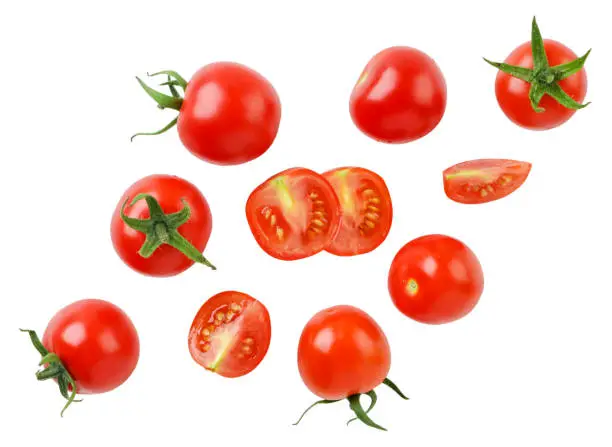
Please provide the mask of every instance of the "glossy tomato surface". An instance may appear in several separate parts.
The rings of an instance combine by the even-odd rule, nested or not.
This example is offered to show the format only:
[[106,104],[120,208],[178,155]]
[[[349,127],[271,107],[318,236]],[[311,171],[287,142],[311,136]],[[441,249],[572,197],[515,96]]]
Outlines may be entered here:
[[397,254],[392,262],[388,278],[388,288],[394,304],[405,315],[419,322],[431,324],[439,324],[451,322],[461,318],[471,312],[478,302],[484,287],[484,278],[480,263],[474,253],[464,244],[458,240],[444,235],[429,235],[415,239],[404,246]]
[[43,336],[42,343],[48,351],[56,354],[75,381],[78,394],[95,394],[102,393],[115,389],[128,379],[138,363],[140,350],[138,334],[131,320],[120,308],[106,301],[94,299],[85,299],[71,304],[61,309],[50,321]]
[[249,67],[234,62],[216,62],[203,67],[192,77],[187,86],[177,125],[179,136],[185,147],[198,157],[212,163],[223,165],[233,165],[247,162],[260,156],[269,149],[275,139],[279,128],[281,115],[281,104],[276,91],[267,79]]
[[494,201],[507,196],[518,189],[525,181],[531,169],[531,163],[505,159],[479,159],[460,163],[446,169],[443,173],[443,182],[445,193],[451,200],[465,204],[479,204]]
[[440,123],[446,108],[447,93],[445,80],[441,71],[433,59],[426,54],[414,48],[398,46],[388,48],[375,55],[366,66],[352,92],[350,100],[350,114],[355,125],[364,133],[375,140],[388,143],[406,143],[420,138],[431,132]]
[[263,304],[249,295],[235,291],[226,291],[211,297],[200,309],[194,319],[188,337],[189,350],[192,357],[198,364],[211,371],[225,377],[233,378],[245,375],[255,369],[263,359],[268,351],[271,335],[271,326],[269,313]]
[[367,313],[353,306],[339,305],[320,311],[307,323],[301,335],[298,348],[298,368],[305,385],[315,394],[324,399],[337,400],[359,393],[366,393],[382,383],[389,371],[391,358],[389,345],[385,335],[380,327]]
[[292,168],[275,175],[256,188],[248,198],[246,206],[247,221],[257,242],[264,251],[275,258],[283,260],[295,260],[314,255],[329,247],[338,231],[340,218],[340,211],[338,199],[331,186],[319,173],[303,168]]
[[355,167],[344,167],[329,171],[323,174],[324,178],[330,183],[339,199],[341,211],[340,229],[331,244],[326,250],[334,255],[345,256],[351,256],[370,252],[376,248],[386,239],[391,227],[393,212],[391,198],[385,182],[378,174],[363,168]]
[[[574,115],[575,111],[567,108],[558,103],[555,99],[545,94],[538,105],[546,111],[539,113],[534,110],[529,99],[529,91],[532,84],[499,71],[496,78],[495,88],[497,100],[501,108],[508,118],[518,125],[531,130],[544,130],[556,127],[564,123]],[[580,71],[559,82],[559,86],[575,101],[582,103],[585,98],[587,90],[587,79],[585,70],[581,69]],[[550,67],[573,61],[578,57],[572,50],[557,41],[545,39],[544,46]],[[515,49],[504,62],[508,64],[533,69],[533,62],[531,46],[531,42],[526,42]]]
[[[177,212],[183,208],[182,199],[189,205],[191,212],[189,220],[178,228],[179,233],[184,237],[199,251],[203,251],[210,237],[212,229],[212,215],[207,201],[200,191],[191,183],[179,177],[167,175],[151,175],[140,180],[129,187],[117,204],[111,223],[111,234],[114,247],[121,259],[134,270],[151,276],[164,277],[175,275],[184,271],[195,263],[177,249],[165,244],[161,246],[148,258],[144,258],[138,253],[146,238],[145,234],[135,230],[126,225],[121,218],[121,208],[126,200],[130,201],[139,194],[144,193],[152,195],[159,203],[165,214],[169,214]],[[144,200],[140,200],[132,206],[127,205],[125,212],[127,216],[139,219],[146,219],[150,217],[148,206]]]

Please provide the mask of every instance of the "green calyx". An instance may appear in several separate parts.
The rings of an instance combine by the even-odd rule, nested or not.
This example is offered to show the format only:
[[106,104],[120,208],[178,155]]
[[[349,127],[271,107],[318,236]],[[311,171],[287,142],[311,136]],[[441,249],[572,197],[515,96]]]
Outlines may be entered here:
[[145,258],[149,258],[161,245],[166,244],[171,246],[178,250],[191,260],[198,263],[204,264],[214,270],[217,268],[207,260],[200,251],[196,249],[193,245],[178,232],[178,228],[184,224],[189,220],[191,213],[190,208],[185,200],[182,200],[183,207],[180,211],[170,214],[165,214],[157,200],[152,196],[148,194],[138,194],[129,205],[132,206],[140,200],[144,199],[149,209],[150,218],[146,219],[139,219],[130,217],[125,214],[125,209],[128,203],[129,197],[124,203],[121,209],[121,218],[126,225],[135,230],[143,233],[147,236],[138,253]]
[[[170,109],[180,111],[183,103],[183,99],[177,89],[179,86],[185,92],[187,85],[187,81],[175,71],[167,70],[147,75],[151,77],[165,75],[168,79],[159,86],[167,86],[170,92],[170,95],[157,91],[145,84],[140,78],[136,77],[139,84],[152,99],[156,101],[157,105],[161,110]],[[147,135],[160,135],[173,127],[177,124],[178,116],[160,130],[153,132],[143,132],[135,134],[131,138],[132,141],[136,136]]]
[[39,365],[44,367],[36,373],[37,380],[42,381],[52,379],[56,379],[61,394],[67,401],[60,414],[63,418],[64,411],[73,403],[82,401],[76,399],[76,383],[57,355],[49,352],[43,345],[35,331],[20,329],[20,331],[28,333],[34,346],[41,356]]
[[[347,422],[347,425],[356,420],[359,420],[368,426],[385,431],[387,430],[373,421],[369,416],[370,411],[374,408],[378,400],[377,395],[374,390],[371,390],[365,394],[370,398],[370,404],[366,411],[361,404],[360,400],[361,394],[354,394],[347,397],[350,409],[354,412],[355,416]],[[321,404],[328,404],[342,401],[345,399],[333,400],[324,399],[316,402],[306,409],[298,420],[292,425],[298,425],[307,413],[314,407]],[[389,387],[403,399],[408,400],[409,398],[403,394],[401,390],[389,379],[386,377],[382,383]]]
[[543,39],[536,21],[535,16],[532,23],[532,29],[531,44],[534,69],[494,62],[484,58],[487,63],[508,74],[531,84],[529,95],[530,102],[535,112],[541,113],[546,110],[538,105],[544,95],[549,95],[564,107],[573,110],[580,110],[591,103],[581,104],[571,98],[560,86],[558,82],[578,72],[582,69],[591,50],[581,57],[567,63],[550,67],[545,50]]

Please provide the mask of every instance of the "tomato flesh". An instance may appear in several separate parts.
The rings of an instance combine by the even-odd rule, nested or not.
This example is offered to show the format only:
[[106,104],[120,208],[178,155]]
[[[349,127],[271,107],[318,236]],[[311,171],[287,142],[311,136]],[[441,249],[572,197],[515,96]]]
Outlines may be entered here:
[[339,256],[351,256],[370,252],[378,247],[386,238],[390,230],[393,212],[390,194],[384,180],[377,174],[363,168],[345,167],[332,170],[322,174],[334,190],[340,202],[341,214],[340,225],[338,233],[326,251]]
[[330,184],[320,175],[310,170],[302,168],[292,168],[273,176],[254,190],[247,200],[246,209],[247,221],[257,242],[264,251],[275,258],[285,260],[294,260],[311,256],[327,248],[337,233],[339,225],[339,205],[338,200]]
[[271,335],[271,326],[269,314],[265,306],[261,302],[246,294],[234,291],[226,291],[211,297],[200,309],[195,317],[190,330],[188,339],[191,356],[197,363],[205,368],[222,376],[232,378],[242,376],[252,371],[258,366],[265,356],[269,346]]
[[527,162],[504,159],[481,159],[460,163],[446,169],[443,173],[443,181],[445,193],[451,200],[465,204],[479,204],[494,201],[507,196],[519,188],[525,181],[531,170],[531,164]]

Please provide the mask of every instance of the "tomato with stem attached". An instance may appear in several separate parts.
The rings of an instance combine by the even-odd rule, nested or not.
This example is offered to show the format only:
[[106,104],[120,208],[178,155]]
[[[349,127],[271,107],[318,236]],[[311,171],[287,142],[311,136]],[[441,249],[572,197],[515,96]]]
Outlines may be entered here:
[[328,248],[338,232],[340,215],[338,199],[331,185],[319,174],[306,168],[291,168],[275,175],[264,182],[251,193],[246,203],[246,215],[249,226],[258,244],[269,255],[282,260],[296,260],[311,256]]
[[207,201],[200,191],[191,183],[177,176],[163,175],[152,175],[141,179],[129,187],[118,203],[112,217],[111,226],[112,242],[117,253],[124,262],[134,270],[147,275],[159,277],[173,276],[186,270],[196,262],[216,269],[202,254],[210,237],[212,229],[212,215]]
[[531,171],[531,164],[527,162],[505,159],[479,159],[460,163],[447,168],[443,173],[443,184],[446,195],[452,200],[464,204],[479,204],[494,201],[507,196],[517,190],[525,181]]
[[338,233],[326,251],[339,256],[351,256],[371,252],[384,242],[391,228],[393,213],[391,198],[385,182],[379,175],[367,169],[356,167],[342,167],[327,172],[322,175],[330,183],[339,199],[341,211],[340,227]]
[[208,370],[228,378],[233,378],[245,375],[255,369],[261,362],[267,353],[271,336],[271,326],[269,313],[266,308],[261,302],[246,294],[235,291],[226,291],[215,295],[205,302],[199,310],[193,321],[188,338],[189,351],[193,359],[200,365]]
[[[371,419],[368,414],[377,402],[377,395],[374,389],[381,384],[385,384],[396,392],[401,398],[408,399],[391,380],[387,378],[391,363],[390,349],[386,336],[378,324],[364,310],[348,305],[338,305],[320,311],[309,320],[302,331],[298,347],[298,369],[304,383],[311,391],[322,399],[309,407],[295,424],[296,426],[308,411],[316,405],[333,403],[347,399],[350,407],[357,418],[370,427],[386,430]],[[360,402],[360,397],[364,394],[371,398],[369,409],[364,410]]]
[[61,394],[67,400],[61,415],[76,399],[77,394],[98,394],[110,391],[120,386],[131,376],[139,360],[140,346],[137,332],[130,318],[117,306],[107,301],[96,299],[85,299],[73,303],[59,310],[48,324],[41,342],[34,330],[21,330],[28,333],[34,346],[42,357],[39,365],[44,366],[36,375],[38,380],[54,379],[57,383]]
[[464,317],[472,311],[480,299],[484,286],[484,279],[481,264],[470,248],[460,241],[445,235],[426,235],[413,240],[401,248],[393,260],[388,274],[388,288],[394,305],[405,315],[416,321],[429,324],[439,324],[448,323]]
[[499,70],[495,84],[496,98],[502,110],[511,121],[522,127],[533,130],[545,130],[557,127],[569,120],[577,111],[589,105],[582,103],[585,98],[587,90],[587,77],[583,67],[590,52],[579,58],[571,49],[559,42],[543,38],[534,16],[531,41],[518,46],[502,63],[484,60]]
[[[191,153],[208,162],[220,165],[236,165],[256,159],[267,151],[275,140],[279,128],[281,115],[281,105],[277,92],[269,81],[256,71],[244,65],[233,62],[216,62],[207,65],[198,70],[189,82],[174,71],[166,70],[150,76],[165,75],[168,81],[161,83],[170,89],[170,95],[156,91],[137,78],[139,83],[150,97],[157,102],[159,108],[178,110],[178,116],[162,129],[156,132],[135,134],[133,138],[139,135],[158,135],[177,125],[178,133],[183,144]],[[184,99],[180,95],[178,88],[184,91]]]

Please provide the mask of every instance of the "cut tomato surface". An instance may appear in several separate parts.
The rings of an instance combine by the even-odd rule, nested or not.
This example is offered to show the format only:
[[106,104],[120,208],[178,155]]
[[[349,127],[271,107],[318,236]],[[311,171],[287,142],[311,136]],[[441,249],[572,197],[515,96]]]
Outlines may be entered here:
[[254,370],[264,358],[268,350],[271,336],[271,326],[269,314],[265,306],[261,302],[246,294],[234,291],[226,291],[213,296],[201,307],[193,321],[189,334],[189,349],[192,357],[197,363],[205,368],[222,376],[232,378],[242,376]]
[[311,256],[327,248],[337,234],[339,226],[339,203],[332,187],[319,173],[303,168],[292,168],[275,175],[256,188],[247,200],[246,213],[250,228],[257,242],[264,251],[275,258],[283,260],[294,260]]
[[384,180],[377,174],[364,168],[352,167],[343,167],[326,172],[323,175],[333,188],[339,200],[341,211],[340,227],[338,233],[330,245],[326,250],[334,255],[343,256],[351,256],[370,252],[379,246],[386,238],[391,227],[393,212],[390,194]]
[[449,168],[443,172],[443,182],[446,195],[453,201],[466,204],[477,204],[489,202],[500,199],[507,196],[519,188],[525,181],[531,169],[531,163],[520,161],[504,159],[480,159],[460,163]]

